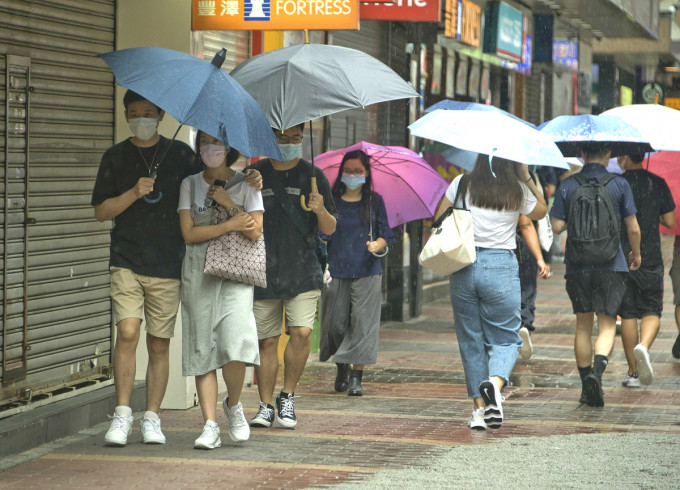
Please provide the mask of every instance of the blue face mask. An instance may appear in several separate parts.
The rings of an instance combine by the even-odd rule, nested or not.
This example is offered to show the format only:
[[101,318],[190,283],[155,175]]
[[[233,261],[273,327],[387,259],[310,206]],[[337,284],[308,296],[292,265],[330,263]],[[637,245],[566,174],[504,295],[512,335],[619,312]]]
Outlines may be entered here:
[[365,176],[351,176],[342,174],[341,178],[341,182],[346,185],[349,189],[354,190],[360,187],[365,184],[366,178]]
[[302,155],[302,143],[298,144],[279,144],[279,148],[282,154],[284,164],[285,163],[294,160]]

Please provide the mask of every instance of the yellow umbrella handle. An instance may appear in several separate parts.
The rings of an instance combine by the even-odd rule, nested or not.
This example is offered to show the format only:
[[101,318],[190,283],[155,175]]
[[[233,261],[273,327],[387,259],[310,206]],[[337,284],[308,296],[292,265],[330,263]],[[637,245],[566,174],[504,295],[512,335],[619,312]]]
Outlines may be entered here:
[[[301,194],[300,198],[301,206],[303,210],[308,211],[308,212],[313,210],[307,206],[305,200],[305,196]],[[315,193],[319,192],[318,191],[316,179],[316,177],[312,177],[311,180],[311,191]]]

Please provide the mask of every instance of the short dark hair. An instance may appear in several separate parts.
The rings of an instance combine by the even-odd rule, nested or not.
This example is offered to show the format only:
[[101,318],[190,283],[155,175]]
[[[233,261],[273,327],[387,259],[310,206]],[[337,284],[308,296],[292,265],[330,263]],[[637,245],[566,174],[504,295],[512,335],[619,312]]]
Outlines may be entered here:
[[611,151],[611,147],[609,144],[602,142],[589,142],[582,145],[581,149],[584,156],[592,158],[600,158],[604,157],[607,153]]
[[[128,89],[125,94],[123,98],[123,104],[126,111],[128,110],[128,106],[132,103],[140,101],[148,101],[148,99],[133,91]],[[158,105],[154,104],[160,114],[162,110]]]
[[645,158],[645,154],[643,153],[632,153],[634,154],[629,154],[628,156],[633,163],[637,164],[641,164]]

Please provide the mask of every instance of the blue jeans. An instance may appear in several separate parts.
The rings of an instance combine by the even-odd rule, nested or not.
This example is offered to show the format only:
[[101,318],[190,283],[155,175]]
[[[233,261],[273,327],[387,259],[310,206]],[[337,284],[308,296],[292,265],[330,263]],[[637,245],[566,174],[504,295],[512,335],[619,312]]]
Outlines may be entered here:
[[473,398],[480,397],[479,384],[493,376],[501,377],[508,383],[522,342],[519,332],[521,321],[520,313],[521,293],[516,256],[512,250],[478,248],[476,262],[451,275],[450,280],[450,294],[454,315],[455,327],[467,385],[468,395]]

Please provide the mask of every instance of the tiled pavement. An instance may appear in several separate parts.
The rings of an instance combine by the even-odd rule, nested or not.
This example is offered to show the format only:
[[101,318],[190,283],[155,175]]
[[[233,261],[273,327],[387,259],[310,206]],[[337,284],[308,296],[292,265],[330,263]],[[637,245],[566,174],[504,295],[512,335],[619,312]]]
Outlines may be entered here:
[[[446,300],[425,305],[422,317],[401,323],[386,323],[381,328],[379,363],[367,371],[364,379],[365,397],[355,398],[333,392],[334,365],[311,359],[298,389],[296,403],[299,425],[295,431],[278,428],[253,430],[250,441],[238,446],[229,442],[226,419],[220,410],[218,417],[223,429],[223,447],[212,451],[192,450],[192,443],[202,428],[199,408],[161,413],[168,444],[161,446],[143,446],[137,426],[126,449],[104,447],[105,424],[16,458],[17,465],[0,474],[0,488],[194,488],[220,485],[229,488],[295,488],[329,486],[351,480],[360,480],[378,470],[425,466],[449,446],[492,443],[499,438],[635,431],[658,431],[680,435],[680,362],[671,357],[670,350],[677,333],[672,314],[671,295],[667,293],[661,331],[650,353],[656,374],[652,386],[630,390],[619,385],[626,367],[619,337],[604,380],[606,406],[602,410],[579,405],[580,384],[572,355],[574,320],[564,289],[563,264],[555,264],[552,278],[539,284],[534,356],[528,361],[517,360],[511,386],[505,391],[507,421],[498,431],[472,432],[465,425],[472,404],[468,401],[452,321],[451,305]],[[247,417],[253,416],[257,403],[256,389],[245,389],[243,399]]]

